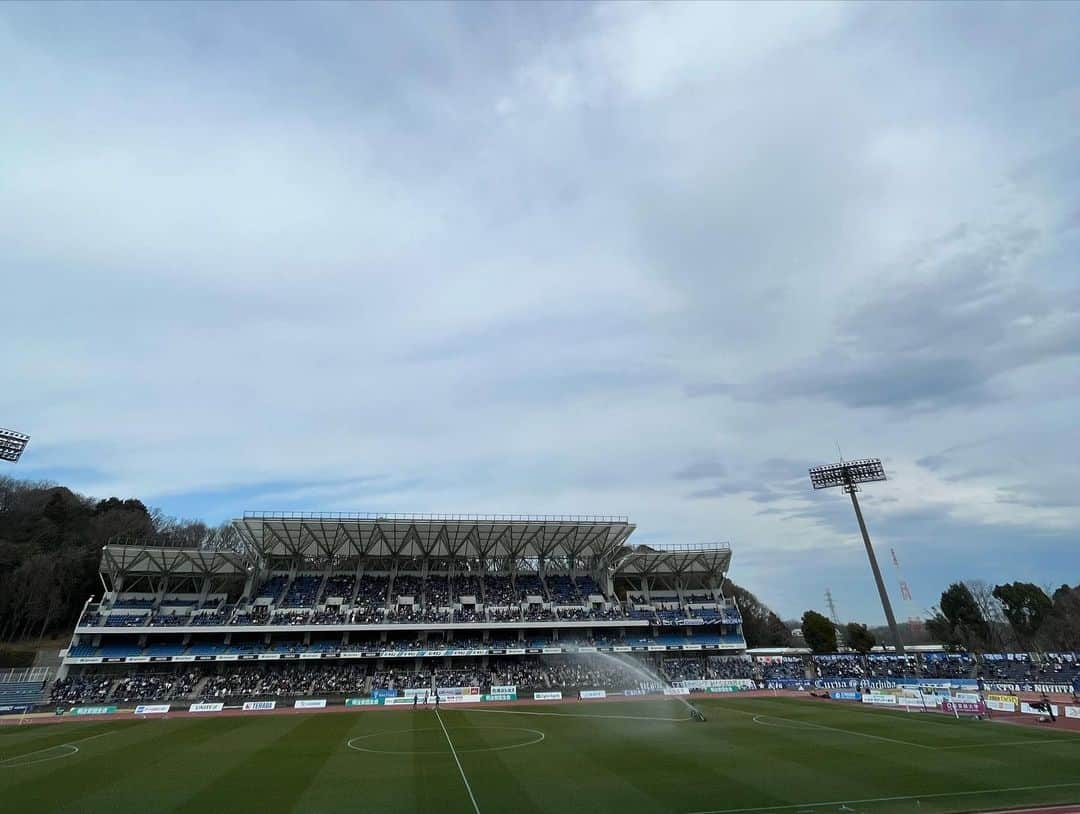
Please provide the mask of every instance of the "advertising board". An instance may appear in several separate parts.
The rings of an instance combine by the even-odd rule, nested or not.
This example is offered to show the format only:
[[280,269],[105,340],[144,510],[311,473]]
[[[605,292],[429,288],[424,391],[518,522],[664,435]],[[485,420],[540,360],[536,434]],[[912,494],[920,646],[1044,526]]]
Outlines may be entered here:
[[1015,695],[996,693],[988,693],[986,697],[986,706],[992,710],[1006,712],[1016,712],[1019,702],[1019,698]]
[[167,714],[170,710],[170,705],[166,704],[164,705],[140,705],[136,706],[133,712],[137,715],[160,714]]
[[897,695],[881,693],[871,691],[862,693],[862,703],[866,704],[881,705],[897,705]]
[[861,693],[857,691],[847,690],[834,690],[829,693],[831,698],[834,700],[857,701],[861,700]]
[[112,714],[117,712],[117,708],[114,704],[107,706],[95,706],[73,707],[68,711],[72,715],[99,715]]

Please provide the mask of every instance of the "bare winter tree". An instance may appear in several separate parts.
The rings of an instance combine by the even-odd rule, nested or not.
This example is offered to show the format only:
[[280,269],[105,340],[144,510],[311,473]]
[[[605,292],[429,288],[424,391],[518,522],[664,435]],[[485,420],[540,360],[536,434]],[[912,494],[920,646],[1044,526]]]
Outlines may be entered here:
[[231,523],[226,522],[209,530],[202,547],[209,550],[228,551],[236,553],[244,553],[246,549],[241,535]]
[[1004,650],[1009,637],[1009,627],[1000,602],[993,594],[993,586],[980,579],[971,579],[964,582],[971,594],[982,616],[987,622],[987,645],[990,652]]

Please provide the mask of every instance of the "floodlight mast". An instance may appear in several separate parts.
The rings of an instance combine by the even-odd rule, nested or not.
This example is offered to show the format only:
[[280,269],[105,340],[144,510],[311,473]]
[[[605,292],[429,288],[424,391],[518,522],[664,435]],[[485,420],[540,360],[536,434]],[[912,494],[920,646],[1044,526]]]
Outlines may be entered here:
[[861,459],[812,468],[809,471],[812,486],[815,490],[836,487],[840,487],[850,496],[889,628],[895,644],[895,651],[899,656],[905,653],[904,647],[862,512],[857,498],[858,484],[863,483],[885,481],[886,477],[881,459]]
[[15,463],[18,461],[30,439],[29,435],[10,430],[0,428],[0,460]]

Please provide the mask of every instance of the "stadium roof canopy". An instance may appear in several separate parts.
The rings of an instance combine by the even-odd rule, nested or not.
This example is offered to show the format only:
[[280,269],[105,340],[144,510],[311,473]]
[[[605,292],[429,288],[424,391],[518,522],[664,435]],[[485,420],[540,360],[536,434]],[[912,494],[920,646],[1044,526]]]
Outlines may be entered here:
[[101,572],[113,578],[140,575],[180,577],[228,577],[246,575],[250,564],[245,556],[234,552],[176,548],[131,544],[110,544],[104,546],[100,568]]
[[446,515],[323,513],[248,512],[232,522],[238,536],[230,549],[177,547],[119,538],[104,547],[100,571],[107,576],[237,577],[269,568],[272,561],[315,562],[323,564],[363,560],[476,560],[492,564],[500,570],[527,561],[588,563],[590,568],[612,569],[618,577],[716,580],[730,568],[731,550],[727,543],[644,546],[629,546],[627,541],[637,527],[624,516]]
[[731,549],[728,543],[704,543],[700,544],[676,544],[657,546],[642,545],[625,549],[614,563],[616,572],[619,576],[632,577],[654,577],[665,576],[677,578],[698,577],[720,578],[729,570],[731,559]]
[[636,527],[624,516],[442,515],[248,512],[234,523],[254,555],[263,560],[270,557],[317,559],[361,557],[368,558],[421,559],[456,558],[489,560],[510,559],[584,559],[612,562]]

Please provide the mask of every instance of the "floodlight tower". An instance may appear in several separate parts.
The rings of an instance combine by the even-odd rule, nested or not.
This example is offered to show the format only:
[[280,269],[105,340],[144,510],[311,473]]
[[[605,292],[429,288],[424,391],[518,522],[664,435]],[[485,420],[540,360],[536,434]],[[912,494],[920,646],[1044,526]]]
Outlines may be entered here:
[[17,432],[0,428],[0,460],[16,463],[30,440],[30,436]]
[[851,499],[889,628],[895,643],[896,653],[902,656],[905,652],[890,602],[857,497],[858,484],[862,483],[886,481],[886,477],[881,459],[861,459],[811,468],[809,471],[811,483],[815,490],[836,487],[840,487],[849,494]]

